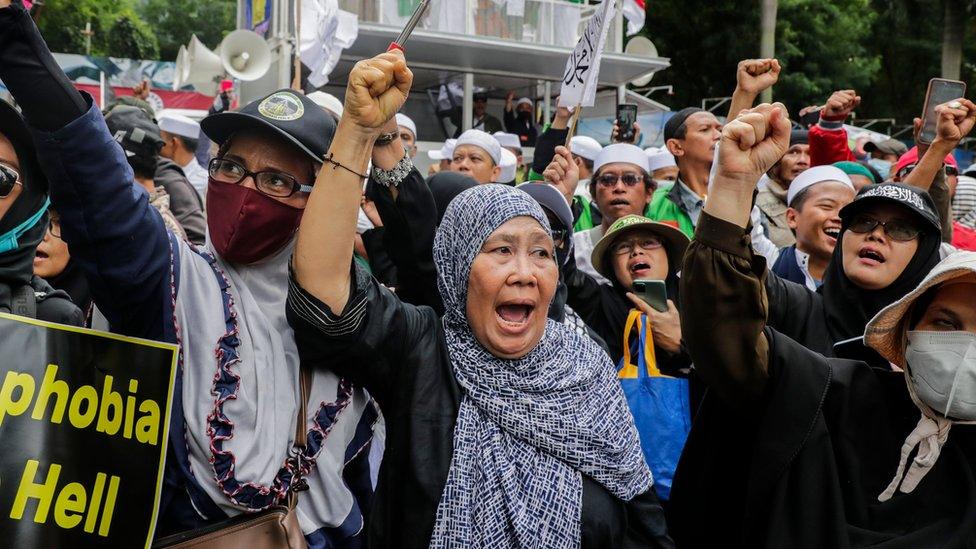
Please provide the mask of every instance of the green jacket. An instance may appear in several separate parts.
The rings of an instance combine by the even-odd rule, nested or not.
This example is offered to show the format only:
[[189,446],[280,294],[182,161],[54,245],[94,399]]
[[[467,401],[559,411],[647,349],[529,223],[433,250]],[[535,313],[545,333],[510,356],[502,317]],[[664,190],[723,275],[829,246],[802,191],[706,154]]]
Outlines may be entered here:
[[676,185],[661,185],[655,192],[645,214],[650,219],[667,224],[679,229],[691,240],[694,236],[694,227],[690,216],[679,206],[680,200],[677,195],[679,191]]

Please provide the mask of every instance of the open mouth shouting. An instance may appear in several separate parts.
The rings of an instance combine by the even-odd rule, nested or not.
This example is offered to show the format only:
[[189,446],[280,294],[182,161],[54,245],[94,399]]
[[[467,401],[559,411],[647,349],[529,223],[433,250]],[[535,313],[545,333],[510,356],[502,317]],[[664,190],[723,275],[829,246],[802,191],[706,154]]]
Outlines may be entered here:
[[835,246],[841,232],[839,227],[828,227],[823,229],[824,234],[830,239],[830,243]]
[[524,332],[530,325],[530,320],[536,308],[535,302],[526,299],[524,300],[514,300],[503,303],[495,308],[501,329],[506,333],[516,335]]
[[886,259],[883,253],[875,248],[870,246],[863,246],[858,252],[857,256],[860,263],[869,266],[877,266],[885,263]]
[[646,258],[638,257],[631,260],[628,264],[628,270],[634,280],[637,280],[649,277],[651,274],[651,266]]

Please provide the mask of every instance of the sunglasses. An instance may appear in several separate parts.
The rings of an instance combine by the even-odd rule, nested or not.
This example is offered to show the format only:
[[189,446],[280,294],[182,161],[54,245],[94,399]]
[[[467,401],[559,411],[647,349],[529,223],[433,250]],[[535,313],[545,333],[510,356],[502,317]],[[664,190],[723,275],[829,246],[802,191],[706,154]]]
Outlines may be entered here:
[[0,163],[0,199],[8,197],[13,190],[15,185],[22,185],[19,172],[14,168],[4,163]]
[[633,187],[645,180],[643,174],[626,173],[622,175],[612,174],[604,174],[598,177],[596,181],[599,186],[606,187],[612,187],[616,185],[618,181],[622,180],[626,187]]
[[900,242],[905,242],[915,240],[921,232],[913,223],[897,219],[886,222],[881,221],[867,215],[858,215],[851,222],[848,229],[855,233],[862,234],[872,233],[879,225],[883,228],[885,234],[893,240]]

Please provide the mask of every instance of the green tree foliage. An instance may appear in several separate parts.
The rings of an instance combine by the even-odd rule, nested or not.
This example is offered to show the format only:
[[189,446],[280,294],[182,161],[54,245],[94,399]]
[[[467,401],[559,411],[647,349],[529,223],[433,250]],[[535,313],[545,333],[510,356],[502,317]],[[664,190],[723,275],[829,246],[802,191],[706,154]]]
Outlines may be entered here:
[[108,31],[120,15],[130,8],[128,0],[46,0],[40,12],[38,23],[41,32],[52,51],[66,53],[85,53],[86,39],[83,33],[87,23],[91,23],[92,33],[92,55],[111,55],[107,48]]
[[820,104],[837,88],[865,89],[880,69],[880,56],[870,48],[871,35],[870,31],[873,18],[869,0],[780,0],[777,26],[776,55],[785,68],[773,93],[776,100],[785,101],[793,113],[806,105]]
[[224,36],[235,28],[236,4],[235,0],[146,0],[138,9],[140,15],[154,30],[159,42],[161,60],[175,60],[180,46],[187,43],[194,33],[208,47],[213,49],[220,43]]
[[159,45],[155,35],[148,25],[134,14],[126,13],[121,14],[109,30],[106,45],[107,50],[110,55],[117,57],[125,57],[135,59],[156,59],[159,52]]

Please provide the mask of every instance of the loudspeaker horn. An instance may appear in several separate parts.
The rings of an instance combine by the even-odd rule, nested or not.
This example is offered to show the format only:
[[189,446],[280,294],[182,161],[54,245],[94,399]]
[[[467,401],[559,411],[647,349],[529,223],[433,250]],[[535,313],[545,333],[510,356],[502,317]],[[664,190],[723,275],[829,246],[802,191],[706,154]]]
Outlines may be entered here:
[[204,93],[210,93],[215,87],[217,82],[222,78],[224,71],[220,57],[217,53],[207,48],[194,34],[186,49],[185,62],[178,77],[182,84],[192,84]]
[[240,80],[247,81],[257,80],[266,74],[271,64],[271,51],[264,39],[253,31],[242,29],[230,33],[220,45],[220,60],[225,71],[231,76]]
[[[653,58],[658,57],[658,52],[656,46],[648,38],[641,36],[637,36],[629,40],[625,48],[625,53],[637,56]],[[631,84],[636,87],[643,87],[650,83],[655,73],[651,73],[647,75],[631,81]]]

